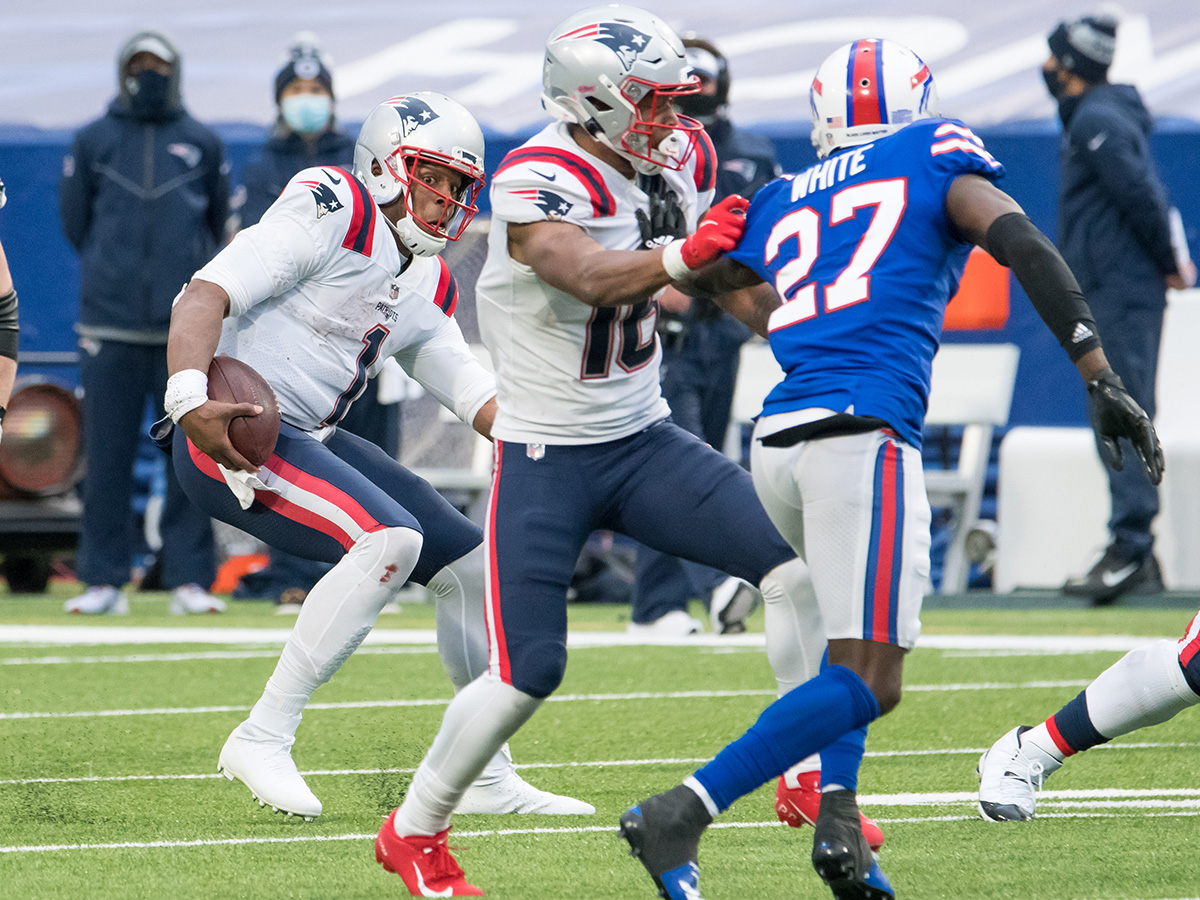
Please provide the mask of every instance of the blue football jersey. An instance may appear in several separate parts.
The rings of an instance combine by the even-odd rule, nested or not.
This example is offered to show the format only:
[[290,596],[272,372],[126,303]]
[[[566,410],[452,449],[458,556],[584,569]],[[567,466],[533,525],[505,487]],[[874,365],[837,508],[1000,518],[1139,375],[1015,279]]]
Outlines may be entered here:
[[798,174],[777,179],[758,191],[748,211],[745,236],[730,257],[748,266],[775,287],[785,303],[771,315],[768,340],[786,376],[767,396],[763,412],[768,415],[814,406],[885,419],[909,443],[920,448],[933,359],[939,343],[945,307],[956,290],[971,247],[957,233],[945,215],[944,198],[958,176],[972,172],[997,180],[1004,170],[967,126],[953,119],[920,120],[872,143],[841,150]]

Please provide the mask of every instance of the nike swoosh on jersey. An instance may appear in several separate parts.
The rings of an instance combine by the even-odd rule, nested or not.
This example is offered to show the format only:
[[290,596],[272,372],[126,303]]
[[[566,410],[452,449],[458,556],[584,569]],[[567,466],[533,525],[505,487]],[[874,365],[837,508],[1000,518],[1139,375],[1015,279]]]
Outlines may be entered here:
[[1088,141],[1088,149],[1093,152],[1099,149],[1106,139],[1108,134],[1105,132],[1101,132]]
[[1141,564],[1137,562],[1132,562],[1120,569],[1110,572],[1101,572],[1101,581],[1107,587],[1114,587],[1132,575]]
[[342,181],[342,179],[338,178],[331,174],[328,170],[324,170],[326,175],[329,177],[330,181],[334,184],[340,184]]
[[549,175],[547,175],[537,170],[530,169],[533,173],[547,180],[548,181],[552,181],[556,180],[557,173],[553,173]]

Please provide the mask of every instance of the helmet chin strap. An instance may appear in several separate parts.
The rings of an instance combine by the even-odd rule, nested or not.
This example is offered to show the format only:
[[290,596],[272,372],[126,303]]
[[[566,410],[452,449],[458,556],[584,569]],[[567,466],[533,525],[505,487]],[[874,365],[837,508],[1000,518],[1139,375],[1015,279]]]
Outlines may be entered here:
[[[600,129],[593,136],[629,162],[639,174],[649,176],[657,175],[663,171],[664,166],[633,154],[623,148],[618,146]],[[661,155],[672,160],[677,159],[682,150],[682,139],[679,131],[672,130],[659,144],[655,149]]]
[[443,249],[447,242],[446,238],[439,238],[429,234],[419,227],[409,215],[402,219],[398,223],[394,223],[385,215],[385,219],[400,241],[409,251],[418,256],[427,257],[435,255]]

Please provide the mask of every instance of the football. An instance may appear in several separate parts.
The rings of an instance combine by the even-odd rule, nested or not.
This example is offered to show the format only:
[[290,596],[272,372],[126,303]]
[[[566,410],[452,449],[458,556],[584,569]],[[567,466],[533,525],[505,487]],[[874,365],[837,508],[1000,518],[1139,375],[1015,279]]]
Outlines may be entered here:
[[218,355],[213,358],[208,371],[208,396],[210,400],[229,403],[249,402],[262,407],[263,411],[259,416],[239,416],[230,421],[228,434],[233,447],[254,466],[262,466],[273,453],[278,438],[280,423],[280,415],[276,397],[269,383],[252,367],[232,357]]

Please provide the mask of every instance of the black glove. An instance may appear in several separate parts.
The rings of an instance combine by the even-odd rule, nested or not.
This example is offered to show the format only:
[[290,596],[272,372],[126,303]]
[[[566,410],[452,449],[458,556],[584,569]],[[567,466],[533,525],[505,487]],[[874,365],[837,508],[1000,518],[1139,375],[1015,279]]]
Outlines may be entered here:
[[649,195],[649,214],[638,209],[635,214],[642,240],[641,249],[661,247],[672,239],[688,237],[686,217],[675,194],[660,175],[642,179],[643,190]]
[[1087,382],[1089,397],[1089,417],[1105,460],[1114,470],[1121,471],[1123,467],[1123,455],[1118,439],[1124,438],[1130,441],[1143,464],[1152,483],[1156,485],[1161,482],[1164,465],[1163,452],[1156,433],[1148,416],[1127,392],[1120,378],[1110,369],[1105,369],[1093,380]]

